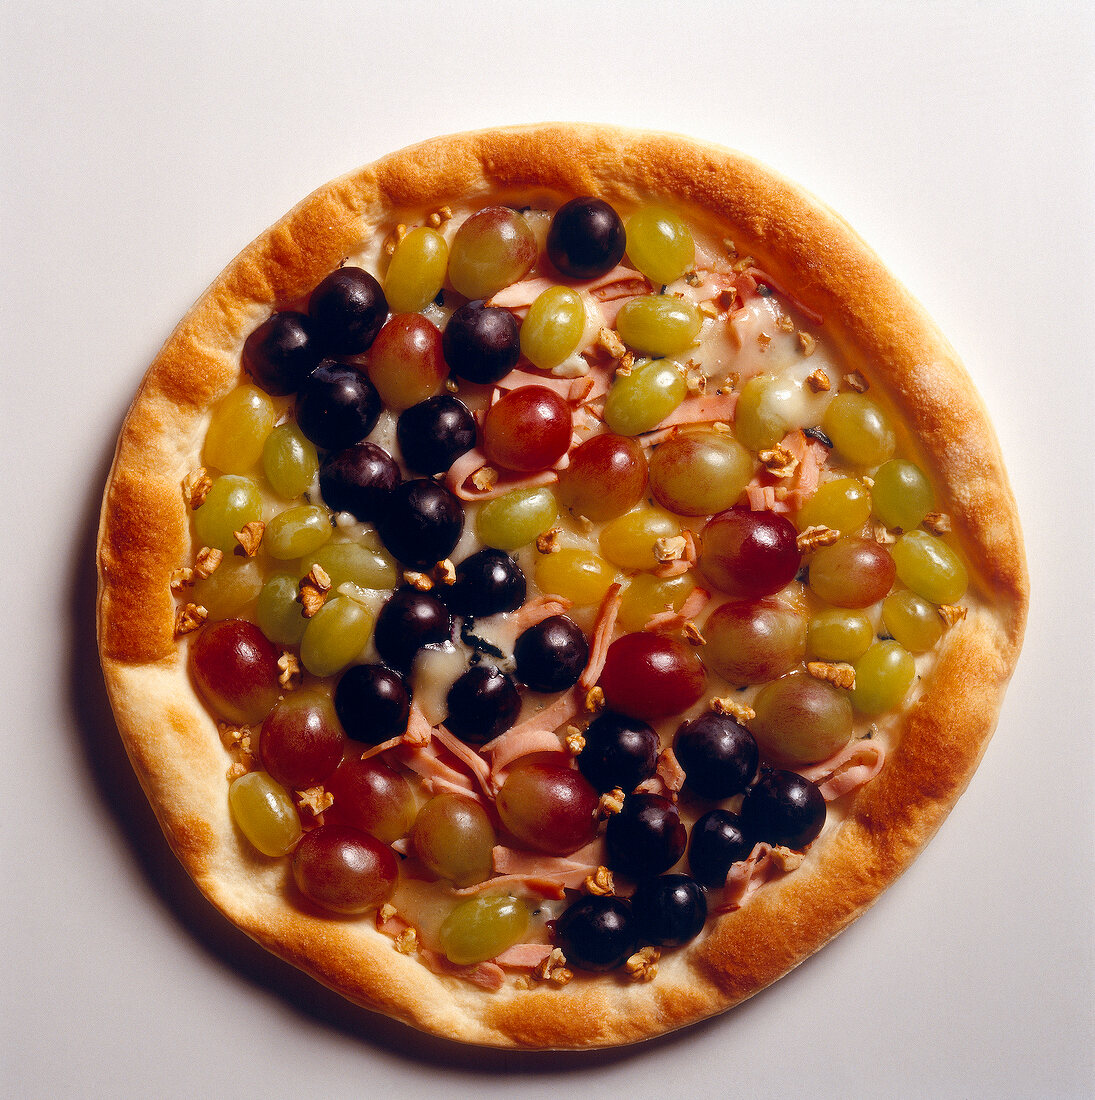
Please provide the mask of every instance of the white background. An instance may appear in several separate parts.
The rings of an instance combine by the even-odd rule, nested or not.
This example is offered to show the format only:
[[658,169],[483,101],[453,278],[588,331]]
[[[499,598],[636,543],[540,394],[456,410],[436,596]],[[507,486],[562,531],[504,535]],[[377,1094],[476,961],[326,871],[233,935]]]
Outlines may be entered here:
[[[1,1092],[18,1097],[620,1096],[624,1097],[1077,1096],[1095,1090],[1092,946],[1093,520],[1095,168],[1095,19],[1088,3],[951,0],[892,5],[836,0],[739,5],[706,3],[340,3],[26,3],[0,2],[2,321],[4,673]],[[99,498],[122,416],[148,362],[191,302],[240,248],[319,183],[384,153],[441,132],[546,119],[603,121],[680,131],[746,150],[801,181],[845,215],[927,305],[965,359],[996,421],[1024,520],[1034,590],[1028,639],[997,734],[967,794],[919,861],[855,927],[789,977],[730,1015],[634,1050],[588,1055],[522,1056],[454,1047],[355,1011],[223,925],[174,863],[127,765],[101,688],[93,639],[94,547]]]

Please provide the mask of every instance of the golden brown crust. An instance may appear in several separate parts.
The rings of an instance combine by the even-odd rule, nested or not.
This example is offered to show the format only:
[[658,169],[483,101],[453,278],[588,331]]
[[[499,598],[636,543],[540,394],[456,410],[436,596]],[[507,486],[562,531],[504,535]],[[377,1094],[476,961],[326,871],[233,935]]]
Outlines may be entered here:
[[[99,640],[106,681],[125,745],[174,851],[212,902],[255,939],[350,998],[427,1030],[476,1044],[541,1048],[586,1047],[635,1042],[705,1017],[744,999],[800,962],[863,912],[927,842],[967,784],[989,740],[1023,635],[1028,581],[1015,506],[992,428],[965,371],[935,325],[842,219],[800,189],[744,156],[678,137],[593,126],[547,125],[444,137],[395,154],[319,189],[236,258],[184,319],[149,370],[124,426],[104,500],[99,545]],[[796,873],[768,886],[686,950],[666,954],[652,983],[611,976],[488,993],[452,977],[438,977],[376,930],[374,919],[330,920],[290,904],[285,862],[258,857],[240,838],[228,813],[225,774],[227,758],[213,720],[194,695],[185,667],[186,642],[175,641],[171,573],[191,559],[188,504],[181,484],[197,465],[209,408],[239,381],[242,340],[276,304],[302,296],[378,227],[398,221],[400,213],[502,193],[551,198],[591,193],[625,205],[659,194],[727,226],[736,246],[824,318],[825,335],[872,379],[872,396],[889,403],[906,429],[902,445],[930,470],[974,578],[971,614],[947,631],[934,669],[882,773],[850,799],[847,815]]]

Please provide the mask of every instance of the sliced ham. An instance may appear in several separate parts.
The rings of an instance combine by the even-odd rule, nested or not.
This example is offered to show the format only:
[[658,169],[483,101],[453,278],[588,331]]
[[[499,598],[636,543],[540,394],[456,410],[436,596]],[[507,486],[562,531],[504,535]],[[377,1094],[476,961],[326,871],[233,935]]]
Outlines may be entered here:
[[[526,756],[538,753],[563,751],[563,747],[558,736],[553,730],[531,727],[526,724],[517,732],[511,729],[490,743],[493,749],[491,756],[490,779],[493,789],[497,789],[500,783],[501,773],[515,761]],[[486,745],[482,751],[486,752]]]
[[874,740],[867,739],[852,741],[832,757],[812,767],[800,769],[801,774],[815,782],[826,801],[833,801],[863,786],[878,774],[885,762],[885,751],[882,745]]
[[572,602],[564,597],[552,595],[545,595],[529,600],[513,615],[510,621],[518,633],[522,633],[526,630],[552,616],[565,613],[572,606]]
[[653,289],[650,283],[639,271],[618,265],[604,275],[592,280],[572,280],[561,277],[553,279],[543,276],[521,281],[501,290],[488,301],[488,305],[516,311],[527,310],[540,294],[556,285],[566,285],[579,292],[586,291],[598,301],[606,301],[648,293]]
[[496,991],[501,988],[505,980],[505,975],[500,966],[490,961],[471,965],[461,965],[453,963],[440,953],[420,947],[417,956],[432,972],[442,976],[451,976],[460,978],[489,991]]
[[696,587],[691,592],[678,611],[667,610],[653,615],[644,625],[643,630],[658,632],[670,632],[682,629],[686,622],[694,620],[705,608],[711,597],[706,590]]
[[500,966],[517,969],[532,969],[539,965],[549,956],[553,948],[550,944],[524,943],[512,946],[497,956],[491,961]]
[[443,724],[434,728],[434,737],[455,757],[461,762],[487,795],[492,798],[495,792],[490,781],[490,768],[481,755],[454,735]]
[[[495,893],[500,890],[530,894],[546,899],[561,899],[565,897],[566,883],[554,877],[534,875],[513,874],[492,877],[471,886],[454,889],[451,893],[457,897],[465,898],[478,896],[487,892]],[[572,888],[577,888],[584,880],[583,876]]]
[[523,737],[527,731],[545,730],[554,731],[581,711],[583,707],[583,701],[578,692],[572,691],[560,695],[549,705],[482,747],[483,754],[492,754],[503,739]]
[[608,589],[601,603],[594,626],[592,643],[588,662],[579,679],[578,683],[581,688],[588,690],[596,683],[603,669],[621,603],[623,585],[619,583],[613,583]]
[[[720,394],[699,395],[687,398],[659,424],[658,432],[670,427],[721,421],[731,422],[734,417],[739,396],[737,392],[727,392]],[[645,442],[647,437],[643,436],[641,440]]]
[[733,864],[729,870],[721,901],[713,908],[717,912],[726,912],[736,910],[745,904],[756,892],[764,884],[782,876],[786,873],[771,857],[772,846],[764,842],[756,844],[747,859]]
[[549,374],[534,374],[518,369],[514,369],[497,383],[497,389],[505,391],[510,391],[530,385],[540,386],[551,390],[565,400],[572,400],[570,396],[573,385],[576,381],[585,381],[585,379],[556,378]]
[[659,754],[656,767],[656,774],[668,790],[674,793],[680,791],[684,784],[686,774],[675,755],[671,747],[667,747]]

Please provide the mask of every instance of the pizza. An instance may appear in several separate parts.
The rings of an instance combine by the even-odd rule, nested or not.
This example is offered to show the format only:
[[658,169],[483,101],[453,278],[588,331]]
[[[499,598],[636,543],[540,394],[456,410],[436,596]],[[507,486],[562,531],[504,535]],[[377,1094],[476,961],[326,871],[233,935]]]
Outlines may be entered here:
[[467,1044],[546,1049],[625,1045],[713,1016],[779,978],[857,918],[929,840],[971,777],[992,733],[1023,636],[1028,585],[1016,507],[989,419],[956,355],[925,313],[843,220],[797,186],[743,155],[680,137],[585,125],[546,125],[449,136],[401,151],[319,189],[235,259],[184,318],[149,369],[124,424],[104,498],[99,541],[98,639],[106,683],[125,747],[175,854],[213,905],[259,943],[360,1005]]

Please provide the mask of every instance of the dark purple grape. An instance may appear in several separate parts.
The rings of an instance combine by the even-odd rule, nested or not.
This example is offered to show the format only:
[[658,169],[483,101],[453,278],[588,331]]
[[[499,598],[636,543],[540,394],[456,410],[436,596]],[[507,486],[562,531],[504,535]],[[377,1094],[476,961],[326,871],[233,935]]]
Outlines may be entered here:
[[639,884],[631,900],[633,913],[639,937],[657,946],[677,947],[689,942],[702,931],[707,917],[707,899],[703,887],[687,874],[672,874],[649,879]]
[[303,383],[298,391],[296,417],[301,431],[317,446],[330,450],[342,450],[364,439],[376,425],[381,409],[379,395],[364,373],[353,366],[325,359]]
[[328,275],[311,294],[308,310],[319,338],[329,353],[337,355],[354,355],[363,353],[372,345],[387,316],[388,306],[381,286],[372,275],[360,268],[344,267]]
[[608,272],[620,262],[626,248],[626,233],[620,217],[611,206],[601,200],[593,198],[575,198],[563,205],[553,217],[546,243],[547,254],[554,266],[565,276],[583,280],[594,279]]
[[318,342],[313,335],[311,322],[307,315],[292,311],[284,311],[274,314],[249,334],[245,342],[242,357],[244,367],[258,386],[271,395],[282,396],[295,393],[319,363]]
[[334,693],[335,710],[346,733],[352,739],[375,745],[401,734],[406,731],[410,709],[410,697],[402,677],[394,671],[381,665],[354,665],[342,674]]
[[674,741],[674,753],[686,774],[686,785],[703,798],[721,800],[741,793],[754,778],[759,760],[759,752],[755,739],[747,729],[728,715],[709,712],[681,726]]
[[351,512],[359,521],[370,522],[383,512],[392,491],[400,484],[401,476],[398,464],[383,448],[366,440],[344,450],[327,455],[320,468],[320,487],[325,502],[332,511]]
[[376,526],[387,549],[401,562],[421,568],[427,568],[446,558],[457,545],[464,526],[464,511],[459,499],[444,486],[430,479],[416,479],[402,483],[391,495],[387,512],[376,519]]
[[513,678],[488,664],[475,665],[456,680],[447,696],[448,713],[445,724],[449,730],[463,741],[475,745],[483,744],[509,729],[515,722],[521,708],[521,699]]
[[752,850],[753,843],[742,831],[739,815],[717,807],[705,814],[695,822],[692,828],[688,852],[690,870],[694,878],[704,886],[715,888],[724,886],[731,865],[747,858]]
[[574,903],[555,922],[554,935],[569,964],[582,969],[596,971],[612,970],[621,965],[636,949],[638,944],[631,907],[626,899],[610,896],[587,895]]
[[429,475],[447,472],[456,459],[476,445],[477,433],[474,417],[463,403],[451,395],[444,394],[427,399],[407,409],[400,415],[397,425],[397,438],[404,462],[412,471]]
[[376,623],[374,638],[378,652],[386,663],[401,671],[409,671],[415,656],[423,646],[439,644],[449,640],[452,632],[452,618],[446,606],[433,594],[410,587],[404,587],[395,591],[381,610]]
[[618,786],[626,794],[655,773],[659,746],[658,736],[650,726],[639,720],[606,710],[597,716],[584,733],[585,745],[577,759],[579,769],[599,792],[607,792]]
[[637,880],[662,873],[674,865],[685,851],[687,834],[676,807],[669,799],[656,794],[638,793],[626,797],[621,811],[607,819],[606,838],[609,866]]
[[544,693],[553,693],[565,690],[576,683],[589,659],[589,645],[579,626],[566,616],[556,615],[547,618],[523,632],[518,639],[514,651],[518,678],[532,690]]
[[506,309],[487,306],[483,300],[473,300],[458,308],[452,315],[443,333],[443,352],[453,375],[474,383],[490,384],[501,380],[516,364],[520,356],[520,327],[514,316]]
[[742,828],[755,840],[799,850],[813,841],[820,833],[826,818],[826,803],[816,784],[795,772],[779,770],[763,771],[755,785],[746,792],[741,809]]
[[483,617],[517,609],[524,603],[527,587],[525,576],[513,558],[503,551],[487,548],[470,556],[457,567],[455,583],[443,594],[449,606],[456,614],[467,617]]

